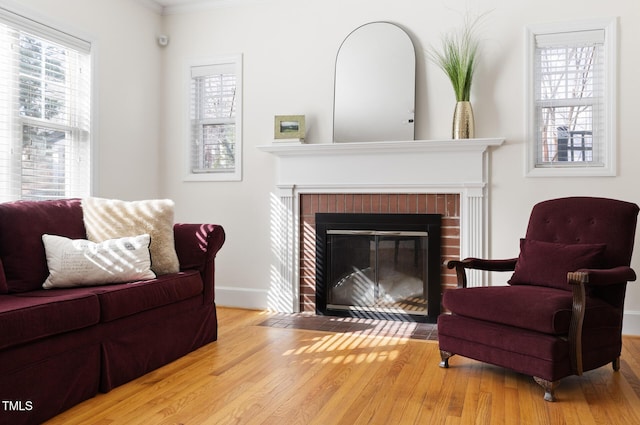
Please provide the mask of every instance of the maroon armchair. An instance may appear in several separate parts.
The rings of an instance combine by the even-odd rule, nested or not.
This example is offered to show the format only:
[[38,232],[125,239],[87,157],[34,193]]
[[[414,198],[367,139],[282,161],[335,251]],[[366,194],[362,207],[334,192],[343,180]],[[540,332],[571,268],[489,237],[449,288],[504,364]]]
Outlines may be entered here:
[[[621,336],[624,300],[627,282],[635,280],[636,274],[630,266],[639,207],[635,204],[606,198],[570,197],[541,202],[533,207],[525,238],[520,240],[520,253],[518,258],[503,260],[485,260],[473,258],[448,262],[447,267],[456,269],[459,288],[445,291],[442,304],[449,312],[438,316],[438,337],[443,367],[449,367],[449,358],[455,354],[507,368],[533,377],[545,390],[544,400],[555,401],[554,391],[560,379],[612,363],[613,369],[618,371],[622,342]],[[513,272],[507,286],[467,287],[466,269]]]

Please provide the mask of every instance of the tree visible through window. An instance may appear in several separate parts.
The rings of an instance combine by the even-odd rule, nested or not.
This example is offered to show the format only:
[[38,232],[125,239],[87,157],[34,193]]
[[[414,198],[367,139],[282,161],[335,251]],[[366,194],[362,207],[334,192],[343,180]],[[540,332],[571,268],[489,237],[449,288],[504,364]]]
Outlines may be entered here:
[[537,52],[538,68],[536,86],[537,90],[538,117],[541,129],[540,149],[538,163],[575,162],[594,163],[593,146],[593,130],[599,126],[598,108],[603,96],[603,88],[597,73],[601,73],[602,46],[587,46],[557,47],[538,47]]
[[[3,200],[26,199],[50,199],[90,195],[90,61],[88,44],[24,18],[17,18],[4,22],[4,16],[0,16],[0,117],[6,125],[0,126],[0,196]],[[60,42],[72,38],[70,47]]]
[[[66,52],[61,48],[25,34],[20,34],[20,63],[19,91],[20,116],[55,122],[64,122],[65,108]],[[68,132],[30,124],[25,119],[22,126],[22,174],[21,199],[56,198],[65,197],[65,156],[64,141],[70,137]]]

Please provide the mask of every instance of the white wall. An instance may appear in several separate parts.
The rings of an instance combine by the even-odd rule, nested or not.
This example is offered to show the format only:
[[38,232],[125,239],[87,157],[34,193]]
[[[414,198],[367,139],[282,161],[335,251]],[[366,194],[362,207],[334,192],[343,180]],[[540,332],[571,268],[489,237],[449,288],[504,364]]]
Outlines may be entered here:
[[94,146],[97,162],[94,190],[96,196],[136,199],[158,197],[160,193],[159,148],[159,105],[161,97],[161,51],[156,42],[156,35],[160,33],[162,19],[157,13],[137,2],[128,0],[60,0],[0,0],[2,6],[85,39],[93,43],[95,61],[93,72],[95,81],[94,118]]
[[[272,141],[274,114],[306,114],[309,143],[331,143],[334,59],[340,43],[348,33],[363,23],[381,20],[398,23],[411,34],[418,51],[416,137],[422,139],[449,138],[454,99],[450,86],[440,71],[431,64],[425,64],[423,49],[432,43],[437,43],[442,32],[458,26],[469,2],[465,0],[445,0],[438,2],[422,2],[414,0],[326,0],[322,1],[264,0],[164,16],[165,32],[172,38],[164,57],[166,97],[162,110],[163,195],[177,200],[179,218],[186,221],[204,221],[224,224],[229,238],[218,257],[217,297],[220,304],[265,307],[270,277],[270,198],[274,182],[275,158],[256,148]],[[518,1],[480,0],[473,2],[473,12],[491,11],[483,28],[483,52],[472,97],[476,118],[476,137],[505,136],[508,143],[492,152],[491,163],[489,255],[497,259],[518,255],[518,239],[524,234],[531,207],[538,201],[559,196],[588,195],[613,197],[640,203],[640,194],[635,183],[640,177],[640,168],[636,167],[640,153],[637,131],[637,98],[640,93],[640,83],[634,70],[640,65],[638,50],[640,10],[634,2],[627,0]],[[611,178],[524,178],[524,28],[527,24],[612,16],[619,17],[619,33],[618,176]],[[189,61],[234,53],[244,54],[244,179],[237,183],[182,183],[186,138],[186,74]],[[627,298],[626,333],[640,334],[640,286],[631,283]],[[632,265],[640,271],[640,248],[639,244]],[[503,283],[508,276],[496,276],[492,283]]]
[[[419,139],[448,138],[454,101],[450,86],[440,71],[424,60],[423,48],[439,41],[439,34],[458,25],[468,0],[444,0],[437,2],[366,0],[276,0],[238,1],[236,6],[211,8],[162,17],[144,5],[144,0],[0,0],[0,4],[87,38],[95,44],[97,175],[95,195],[125,199],[168,197],[176,200],[178,221],[222,223],[229,237],[218,258],[217,295],[219,304],[266,308],[270,280],[270,205],[276,158],[255,148],[272,140],[274,114],[306,114],[309,143],[331,142],[334,59],[341,42],[348,33],[363,23],[382,20],[400,24],[411,34],[418,51],[416,134]],[[505,136],[508,142],[492,153],[491,164],[489,255],[495,258],[517,256],[519,238],[524,234],[530,209],[538,201],[558,196],[577,195],[609,196],[640,203],[640,194],[636,189],[640,169],[635,166],[640,153],[635,127],[640,83],[634,71],[640,64],[638,50],[640,10],[631,0],[518,1],[480,0],[473,2],[473,11],[493,10],[485,21],[482,59],[472,94],[478,137]],[[524,179],[524,62],[523,29],[526,24],[608,16],[619,16],[618,177],[611,178]],[[186,101],[188,61],[242,52],[244,59],[244,181],[231,183],[182,182],[187,139]],[[625,333],[640,334],[640,283],[630,284],[626,303]],[[161,50],[155,42],[159,33],[170,35],[170,45]],[[631,265],[640,271],[640,243]],[[504,283],[506,276],[497,276],[493,283]]]

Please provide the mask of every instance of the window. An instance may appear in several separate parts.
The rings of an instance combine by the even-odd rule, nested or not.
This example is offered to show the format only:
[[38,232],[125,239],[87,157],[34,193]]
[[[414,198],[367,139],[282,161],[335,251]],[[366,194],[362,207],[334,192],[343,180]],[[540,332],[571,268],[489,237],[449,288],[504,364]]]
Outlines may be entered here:
[[202,65],[190,66],[190,147],[188,180],[214,180],[235,181],[241,180],[241,157],[242,153],[241,114],[241,56],[236,56],[229,58],[221,58]]
[[86,196],[90,194],[91,176],[90,145],[90,44],[74,37],[0,8],[0,202],[21,199],[50,199]]
[[615,83],[616,21],[612,19],[534,26],[528,28],[528,125],[529,146],[527,150],[527,168],[529,176],[598,176],[615,175]]

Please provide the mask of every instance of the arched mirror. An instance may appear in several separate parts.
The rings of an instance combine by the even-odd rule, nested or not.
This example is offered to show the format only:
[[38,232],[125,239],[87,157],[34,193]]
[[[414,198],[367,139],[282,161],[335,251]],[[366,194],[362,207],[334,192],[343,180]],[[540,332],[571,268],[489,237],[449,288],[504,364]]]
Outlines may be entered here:
[[416,59],[414,45],[406,32],[395,24],[384,22],[373,22],[361,26],[348,35],[340,47],[336,58],[334,108],[334,142],[356,142],[410,140],[414,139],[415,69]]

